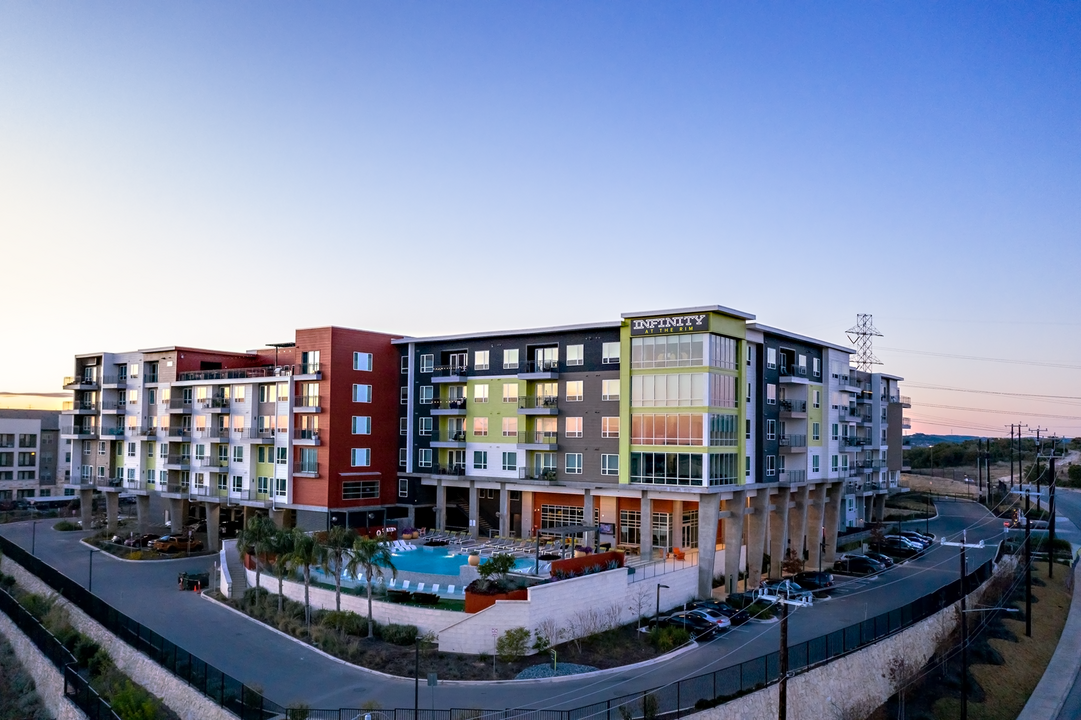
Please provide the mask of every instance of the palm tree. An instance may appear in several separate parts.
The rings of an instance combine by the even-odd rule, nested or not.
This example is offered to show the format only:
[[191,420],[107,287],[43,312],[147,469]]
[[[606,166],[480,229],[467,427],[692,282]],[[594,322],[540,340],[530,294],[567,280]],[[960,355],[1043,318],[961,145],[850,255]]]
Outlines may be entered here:
[[289,555],[289,561],[294,567],[303,568],[303,573],[305,593],[305,618],[307,630],[310,636],[310,620],[311,616],[309,590],[310,586],[311,566],[322,564],[324,552],[313,536],[298,528],[293,529],[293,550]]
[[346,567],[348,573],[356,577],[359,570],[363,569],[367,586],[368,614],[368,637],[372,638],[374,634],[374,626],[372,606],[372,580],[374,576],[382,577],[384,570],[390,570],[393,578],[397,578],[397,571],[392,561],[392,555],[386,542],[373,539],[369,537],[362,536],[355,539],[353,546],[352,553]]
[[294,534],[290,531],[282,529],[277,531],[271,540],[269,552],[274,556],[273,567],[274,573],[278,580],[278,614],[283,612],[283,578],[292,571],[290,556],[294,549]]
[[332,526],[326,534],[325,540],[322,544],[324,551],[322,566],[324,572],[333,573],[335,582],[335,588],[336,610],[340,612],[341,575],[344,568],[344,557],[349,549],[353,546],[353,542],[356,536],[352,530],[341,526]]
[[267,516],[257,515],[250,518],[238,535],[238,546],[242,552],[250,548],[255,557],[256,590],[260,590],[260,579],[261,569],[259,561],[261,556],[265,556],[270,548],[270,540],[278,530],[271,519]]

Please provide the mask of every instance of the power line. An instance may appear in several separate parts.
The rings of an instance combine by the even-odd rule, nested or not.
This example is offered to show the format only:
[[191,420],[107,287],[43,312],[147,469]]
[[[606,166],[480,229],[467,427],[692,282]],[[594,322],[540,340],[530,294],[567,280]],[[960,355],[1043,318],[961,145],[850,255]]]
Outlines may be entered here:
[[1010,410],[997,410],[985,408],[979,408],[960,406],[944,405],[925,403],[919,403],[920,407],[930,407],[934,408],[976,412],[994,414],[1003,414],[1015,416],[1025,416],[1060,419],[1081,421],[1081,416],[1058,415],[1042,413],[1021,412]]
[[882,350],[911,354],[936,357],[993,362],[1011,364],[1067,369],[1081,370],[1081,365],[1074,365],[1058,363],[1053,363],[1025,360],[1020,360],[997,358],[991,358],[916,350],[883,347]]
[[913,388],[924,389],[940,390],[965,393],[994,395],[1016,397],[1062,400],[1076,400],[1081,401],[1081,396],[1073,396],[1051,395],[1027,393],[1017,393],[1001,391],[980,390],[956,388],[945,386],[923,384],[905,381],[905,386]]

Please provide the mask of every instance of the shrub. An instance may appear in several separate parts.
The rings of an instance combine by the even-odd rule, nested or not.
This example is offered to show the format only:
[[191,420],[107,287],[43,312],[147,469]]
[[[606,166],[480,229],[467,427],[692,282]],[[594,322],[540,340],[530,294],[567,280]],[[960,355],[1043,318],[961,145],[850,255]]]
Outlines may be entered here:
[[690,640],[690,635],[684,628],[664,627],[662,628],[653,628],[650,632],[650,641],[659,652],[667,652],[686,643]]
[[335,630],[341,633],[356,635],[366,634],[367,630],[367,619],[351,611],[328,611],[323,613],[319,623],[324,627]]
[[310,708],[305,704],[301,703],[297,703],[289,706],[287,710],[286,717],[287,720],[308,720],[310,717]]
[[418,628],[414,625],[402,625],[393,623],[385,625],[380,628],[380,635],[383,640],[393,644],[406,646],[414,643],[418,635]]
[[496,644],[496,650],[499,660],[506,662],[511,662],[520,658],[526,654],[531,633],[526,627],[509,628],[498,638]]
[[53,605],[53,600],[37,594],[32,593],[28,593],[19,598],[19,604],[36,619],[41,622],[49,612]]
[[111,706],[118,716],[126,720],[156,720],[159,716],[159,703],[144,689],[136,685],[129,679],[125,678],[119,687],[114,687],[111,692],[106,692]]
[[53,526],[55,530],[62,531],[75,531],[81,529],[77,524],[66,520],[62,520],[57,523]]

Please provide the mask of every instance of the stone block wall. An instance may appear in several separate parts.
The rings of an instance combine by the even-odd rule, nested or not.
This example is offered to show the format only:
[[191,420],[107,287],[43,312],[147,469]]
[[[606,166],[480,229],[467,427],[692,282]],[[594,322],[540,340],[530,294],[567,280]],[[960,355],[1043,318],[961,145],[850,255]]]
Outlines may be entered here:
[[14,623],[6,614],[0,612],[0,635],[4,636],[12,646],[15,654],[22,666],[32,678],[45,708],[51,716],[60,720],[86,720],[86,715],[66,698],[63,675],[37,647]]

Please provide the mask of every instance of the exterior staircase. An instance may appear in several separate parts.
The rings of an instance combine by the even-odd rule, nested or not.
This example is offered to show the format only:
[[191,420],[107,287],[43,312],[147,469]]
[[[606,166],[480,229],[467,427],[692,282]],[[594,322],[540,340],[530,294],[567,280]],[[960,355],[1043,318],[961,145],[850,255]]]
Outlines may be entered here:
[[237,540],[224,540],[221,554],[224,559],[224,566],[229,577],[229,587],[225,586],[224,581],[221,590],[223,594],[227,594],[230,599],[241,599],[247,589],[246,572],[237,547]]

